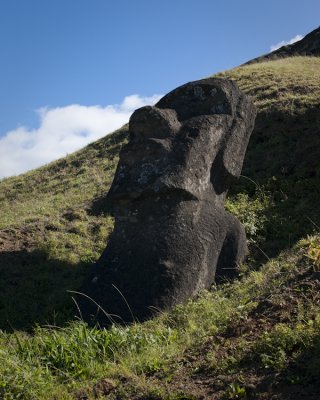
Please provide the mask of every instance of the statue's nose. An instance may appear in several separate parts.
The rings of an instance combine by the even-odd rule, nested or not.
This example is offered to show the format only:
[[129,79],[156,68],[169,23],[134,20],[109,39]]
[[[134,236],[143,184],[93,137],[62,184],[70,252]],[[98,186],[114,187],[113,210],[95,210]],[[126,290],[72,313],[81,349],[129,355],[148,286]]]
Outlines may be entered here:
[[129,128],[131,140],[141,140],[150,138],[165,139],[175,134],[180,129],[180,125],[175,110],[169,109],[162,109],[152,106],[147,106],[139,109],[134,112],[130,119]]

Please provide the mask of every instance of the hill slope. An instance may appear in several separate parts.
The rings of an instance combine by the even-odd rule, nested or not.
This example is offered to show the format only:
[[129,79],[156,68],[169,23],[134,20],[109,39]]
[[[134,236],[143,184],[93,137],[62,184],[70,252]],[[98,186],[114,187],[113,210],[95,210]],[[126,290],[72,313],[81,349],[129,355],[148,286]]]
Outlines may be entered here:
[[320,27],[307,34],[303,39],[290,45],[286,45],[272,52],[256,58],[246,63],[246,64],[250,64],[259,62],[263,62],[285,58],[295,56],[320,56]]
[[199,299],[145,324],[105,331],[86,328],[80,321],[68,325],[75,312],[71,296],[66,290],[78,290],[85,272],[99,255],[112,229],[112,221],[103,208],[103,198],[111,182],[119,151],[127,136],[126,127],[70,156],[22,176],[6,179],[0,182],[0,204],[2,212],[0,223],[0,271],[1,275],[0,308],[1,329],[30,330],[36,323],[60,325],[67,324],[65,329],[38,328],[34,335],[3,333],[0,337],[0,356],[4,363],[0,370],[0,397],[8,398],[85,398],[103,395],[111,399],[230,399],[243,398],[266,399],[317,399],[320,393],[316,377],[320,370],[320,347],[317,333],[320,326],[319,273],[320,267],[319,210],[320,166],[319,162],[320,134],[320,59],[313,57],[293,57],[284,59],[247,65],[217,75],[235,80],[244,91],[253,97],[258,109],[256,126],[250,142],[241,178],[228,197],[227,207],[239,217],[245,225],[250,243],[250,257],[239,281],[224,285],[211,293],[203,293]]

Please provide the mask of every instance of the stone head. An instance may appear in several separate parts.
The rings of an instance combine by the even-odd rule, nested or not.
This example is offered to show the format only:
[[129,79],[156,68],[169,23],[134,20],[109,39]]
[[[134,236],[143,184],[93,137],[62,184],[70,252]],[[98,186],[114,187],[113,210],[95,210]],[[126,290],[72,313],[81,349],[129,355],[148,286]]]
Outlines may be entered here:
[[215,78],[207,79],[188,83],[176,89],[165,96],[154,106],[143,107],[135,111],[131,117],[129,125],[130,138],[128,143],[121,152],[120,159],[113,183],[108,195],[109,200],[118,200],[129,201],[150,196],[159,196],[178,191],[190,199],[202,199],[213,195],[224,198],[232,179],[239,176],[241,170],[246,149],[255,119],[255,108],[250,99],[239,90],[234,82]]

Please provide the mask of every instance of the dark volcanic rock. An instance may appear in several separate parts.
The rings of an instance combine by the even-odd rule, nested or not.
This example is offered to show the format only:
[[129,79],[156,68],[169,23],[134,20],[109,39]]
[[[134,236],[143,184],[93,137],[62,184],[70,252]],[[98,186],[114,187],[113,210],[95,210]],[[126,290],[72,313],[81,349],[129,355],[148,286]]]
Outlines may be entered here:
[[[106,200],[115,220],[115,227],[107,246],[96,267],[83,288],[83,292],[93,298],[107,313],[115,314],[127,322],[135,318],[144,319],[150,316],[153,310],[164,310],[193,296],[203,288],[209,288],[215,280],[216,274],[222,277],[232,277],[243,260],[247,252],[245,232],[239,221],[224,209],[224,202],[229,185],[240,173],[247,145],[253,126],[256,112],[252,101],[240,91],[232,81],[210,78],[183,85],[162,98],[154,107],[144,107],[135,111],[130,120],[130,141],[123,149],[114,179]],[[81,309],[86,320],[97,311],[92,301],[81,301]],[[98,320],[103,321],[101,311]]]
[[291,57],[296,56],[320,56],[320,27],[319,27],[305,36],[304,38],[290,45],[283,46],[280,48],[270,53],[263,55],[252,60],[251,60],[243,65],[262,62],[275,60],[283,58]]

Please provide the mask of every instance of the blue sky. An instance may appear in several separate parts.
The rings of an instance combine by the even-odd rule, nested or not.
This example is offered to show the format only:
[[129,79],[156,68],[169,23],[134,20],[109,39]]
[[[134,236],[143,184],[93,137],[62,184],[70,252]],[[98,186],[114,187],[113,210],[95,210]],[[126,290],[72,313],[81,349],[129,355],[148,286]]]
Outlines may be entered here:
[[306,34],[319,26],[320,0],[306,0],[302,3],[294,0],[271,0],[267,1],[247,0],[160,0],[0,0],[0,177],[16,174],[45,163],[75,150],[113,130],[127,120],[134,108],[156,101],[158,97],[179,85],[238,65],[250,59],[270,51],[271,46]]

